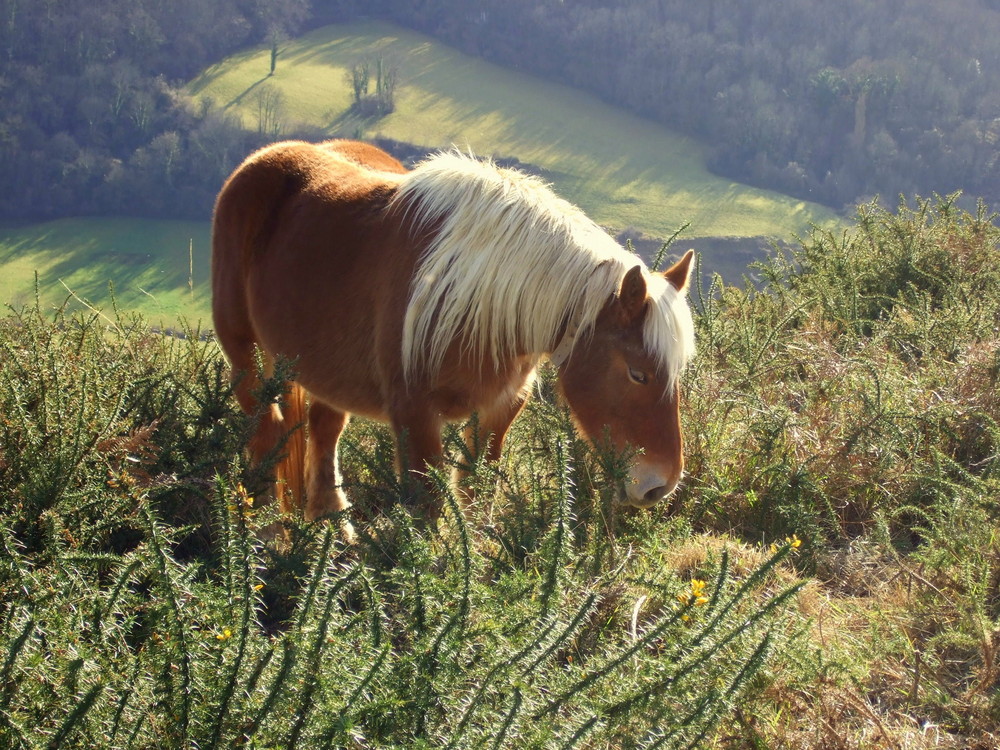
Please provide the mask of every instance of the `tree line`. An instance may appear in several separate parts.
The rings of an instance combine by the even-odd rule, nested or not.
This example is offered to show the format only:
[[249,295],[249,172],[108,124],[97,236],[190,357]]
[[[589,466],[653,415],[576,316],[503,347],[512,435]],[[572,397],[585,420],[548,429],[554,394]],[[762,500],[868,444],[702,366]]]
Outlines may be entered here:
[[[375,17],[403,24],[495,62],[569,84],[711,144],[710,167],[720,174],[840,208],[872,195],[949,193],[957,188],[1000,204],[1000,0],[884,0],[770,0],[766,4],[725,0],[312,0],[176,0],[0,0],[0,217],[39,218],[72,214],[120,214],[205,218],[221,182],[246,153],[279,134],[272,120],[281,102],[261,99],[261,126],[251,132],[213,105],[191,106],[178,91],[181,84],[226,55],[251,44],[269,43],[275,64],[281,39],[313,25]],[[358,109],[385,109],[404,71],[377,70],[377,61],[350,73]]]
[[165,217],[207,217],[222,180],[247,152],[267,139],[267,134],[245,132],[236,120],[211,107],[192,108],[179,93],[179,86],[212,63],[242,47],[297,32],[310,16],[308,0],[125,0],[0,0],[0,217],[35,219],[77,214],[124,214]]
[[710,167],[718,173],[840,208],[879,193],[893,203],[898,194],[963,191],[1000,203],[1000,1],[868,0],[699,0],[424,0],[410,4],[388,0],[329,0],[343,17],[374,14],[428,32],[473,54],[589,90],[605,100],[707,141],[711,146]]

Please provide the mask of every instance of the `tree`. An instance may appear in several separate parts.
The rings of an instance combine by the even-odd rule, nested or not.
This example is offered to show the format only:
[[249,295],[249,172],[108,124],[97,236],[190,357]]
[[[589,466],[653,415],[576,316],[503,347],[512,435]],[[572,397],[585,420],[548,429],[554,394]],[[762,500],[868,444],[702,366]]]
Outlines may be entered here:
[[[399,79],[399,66],[394,62],[380,54],[373,59],[369,57],[363,58],[355,62],[348,71],[348,75],[354,96],[353,108],[360,114],[367,117],[382,117],[395,110],[395,95]],[[374,76],[375,94],[369,94],[373,75]]]
[[259,135],[276,138],[280,135],[284,124],[285,110],[284,94],[275,87],[265,83],[256,88],[255,97],[257,125],[257,131]]
[[287,40],[287,35],[284,30],[280,25],[273,25],[268,32],[267,39],[270,46],[270,63],[269,76],[273,76],[275,72],[278,58],[281,51],[280,45]]

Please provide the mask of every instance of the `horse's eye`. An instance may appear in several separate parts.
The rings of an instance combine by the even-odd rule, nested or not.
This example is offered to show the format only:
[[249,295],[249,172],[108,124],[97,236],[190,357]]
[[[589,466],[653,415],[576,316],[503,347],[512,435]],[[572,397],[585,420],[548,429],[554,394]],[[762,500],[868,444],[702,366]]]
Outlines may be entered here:
[[648,378],[647,374],[629,366],[628,371],[629,378],[636,384],[645,385],[648,383]]

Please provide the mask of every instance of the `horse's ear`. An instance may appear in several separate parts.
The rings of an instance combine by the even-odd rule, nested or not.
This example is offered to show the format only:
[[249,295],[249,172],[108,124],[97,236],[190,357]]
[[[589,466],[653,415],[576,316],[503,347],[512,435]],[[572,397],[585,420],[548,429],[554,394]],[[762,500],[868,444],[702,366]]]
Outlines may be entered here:
[[618,296],[620,302],[627,316],[631,321],[645,311],[647,295],[647,287],[643,272],[642,266],[636,265],[625,274]]
[[684,292],[688,284],[694,252],[694,249],[689,249],[680,260],[664,272],[665,278],[680,292]]

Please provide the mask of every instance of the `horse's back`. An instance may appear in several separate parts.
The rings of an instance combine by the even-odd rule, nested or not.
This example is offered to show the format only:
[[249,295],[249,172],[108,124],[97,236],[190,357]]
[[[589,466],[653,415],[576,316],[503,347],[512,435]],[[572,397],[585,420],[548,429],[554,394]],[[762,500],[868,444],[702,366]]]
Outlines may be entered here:
[[357,141],[335,140],[322,143],[318,146],[332,154],[338,155],[370,170],[401,174],[407,171],[402,163],[384,151],[370,144]]
[[274,226],[269,226],[292,201],[298,201],[298,211],[308,207],[302,205],[303,201],[313,201],[312,209],[328,213],[336,205],[322,206],[323,202],[334,205],[337,200],[362,198],[367,194],[383,190],[394,176],[405,173],[406,169],[398,160],[368,144],[346,141],[332,141],[319,144],[291,141],[271,145],[252,154],[237,168],[224,185],[217,200],[214,219],[216,235],[221,239],[234,239],[242,245],[267,243],[271,236],[259,234]]
[[400,162],[369,144],[346,141],[333,141],[317,144],[291,141],[268,146],[252,154],[236,169],[220,191],[213,218],[213,294],[225,298],[227,289],[218,287],[243,281],[271,257],[281,255],[283,269],[295,274],[321,243],[323,260],[357,249],[360,231],[370,232],[385,224],[384,210],[400,175],[407,171]]

